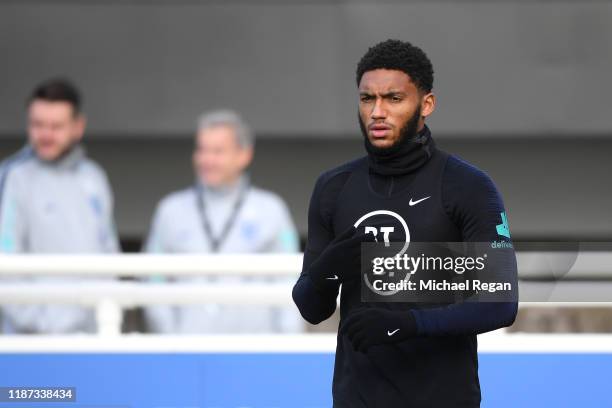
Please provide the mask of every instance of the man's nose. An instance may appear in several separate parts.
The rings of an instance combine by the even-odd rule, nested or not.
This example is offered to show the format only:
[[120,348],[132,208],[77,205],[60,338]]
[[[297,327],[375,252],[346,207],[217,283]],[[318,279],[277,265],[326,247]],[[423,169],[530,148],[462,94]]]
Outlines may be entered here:
[[386,118],[386,112],[382,99],[378,98],[375,103],[373,107],[373,109],[371,113],[371,118],[374,119],[382,119]]

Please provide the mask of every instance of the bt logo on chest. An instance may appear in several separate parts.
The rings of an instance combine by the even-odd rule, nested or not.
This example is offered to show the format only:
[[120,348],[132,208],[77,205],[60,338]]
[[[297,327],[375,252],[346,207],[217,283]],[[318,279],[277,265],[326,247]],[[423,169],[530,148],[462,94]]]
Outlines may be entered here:
[[[399,237],[403,231],[403,237],[400,242],[405,242],[401,250],[394,256],[401,256],[407,251],[410,241],[410,232],[406,222],[398,213],[388,210],[376,210],[367,213],[358,219],[354,224],[355,229],[363,225],[365,234],[372,234],[377,242],[384,242],[385,247],[389,247],[391,242],[390,235],[396,232],[395,225],[400,224],[402,229],[396,233]],[[397,293],[397,289],[388,291],[375,289],[369,279],[366,272],[363,274],[364,282],[371,291],[380,295],[387,296]],[[410,277],[407,273],[403,280],[409,281]]]
[[[374,237],[376,242],[384,242],[386,247],[390,245],[390,234],[396,232],[394,224],[399,223],[403,230],[398,232],[400,235],[403,231],[403,237],[402,241],[406,243],[399,254],[403,254],[408,247],[410,240],[410,234],[408,226],[405,220],[398,214],[389,210],[376,210],[367,213],[361,217],[354,223],[354,227],[358,228],[363,225],[365,234],[372,234]],[[392,218],[390,222],[385,219],[390,216]],[[383,222],[373,222],[374,219],[380,220]],[[384,222],[387,225],[380,225]]]

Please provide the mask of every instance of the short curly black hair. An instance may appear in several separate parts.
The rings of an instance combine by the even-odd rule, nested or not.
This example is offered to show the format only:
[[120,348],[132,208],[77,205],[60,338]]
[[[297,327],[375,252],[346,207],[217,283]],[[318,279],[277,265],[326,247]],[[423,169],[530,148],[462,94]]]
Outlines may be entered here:
[[385,69],[400,70],[406,73],[420,90],[429,93],[433,87],[433,67],[431,62],[423,50],[411,43],[398,40],[389,39],[369,48],[357,65],[356,78],[358,87],[362,77],[365,72],[377,69]]

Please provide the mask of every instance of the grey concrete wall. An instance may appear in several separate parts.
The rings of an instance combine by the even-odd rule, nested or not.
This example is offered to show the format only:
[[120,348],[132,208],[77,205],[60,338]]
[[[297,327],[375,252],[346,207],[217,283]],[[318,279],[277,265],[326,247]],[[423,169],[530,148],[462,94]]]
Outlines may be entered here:
[[58,73],[74,78],[85,91],[92,134],[99,136],[114,134],[153,135],[188,134],[199,111],[215,107],[232,107],[244,113],[260,134],[277,136],[350,135],[354,128],[356,101],[354,77],[355,62],[373,43],[391,37],[409,40],[423,47],[434,62],[439,108],[432,120],[439,132],[450,135],[561,134],[608,133],[612,128],[609,97],[612,93],[610,44],[612,39],[612,3],[608,1],[429,1],[385,2],[363,1],[96,1],[0,1],[0,135],[19,132],[23,119],[22,102],[35,82]]
[[493,176],[503,193],[515,238],[612,238],[612,193],[608,179],[612,171],[612,118],[610,105],[612,61],[612,1],[604,1],[331,1],[299,1],[94,0],[0,1],[0,159],[18,146],[24,123],[23,101],[35,83],[52,75],[70,75],[82,88],[89,120],[88,143],[90,152],[108,171],[116,193],[118,225],[123,236],[139,238],[146,232],[155,203],[166,193],[191,183],[189,160],[194,121],[202,110],[227,106],[241,111],[260,137],[252,172],[255,183],[278,192],[288,201],[302,233],[306,232],[306,210],[314,179],[323,170],[363,153],[356,126],[355,63],[371,44],[390,37],[410,40],[426,49],[435,66],[438,109],[428,122],[441,145],[482,167]]

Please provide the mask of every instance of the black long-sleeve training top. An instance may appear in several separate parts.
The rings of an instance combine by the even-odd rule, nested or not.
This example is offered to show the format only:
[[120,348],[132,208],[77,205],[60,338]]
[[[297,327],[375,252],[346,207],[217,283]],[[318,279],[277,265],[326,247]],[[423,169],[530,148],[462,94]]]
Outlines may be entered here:
[[[437,148],[426,125],[411,145],[403,148],[392,157],[379,158],[372,153],[323,173],[317,180],[311,199],[308,216],[308,237],[301,274],[293,289],[293,298],[305,320],[315,325],[330,317],[335,310],[338,291],[322,291],[316,288],[309,276],[309,267],[334,238],[362,218],[379,210],[391,211],[402,218],[408,227],[410,242],[511,242],[502,198],[490,177],[474,166]],[[335,408],[438,407],[479,407],[481,399],[478,371],[477,334],[512,325],[517,312],[517,301],[483,303],[469,302],[406,309],[416,323],[417,333],[413,338],[394,344],[374,346],[367,353],[355,352],[346,336],[338,334],[332,392]],[[340,304],[340,325],[351,311],[362,305],[359,283],[342,285]],[[502,272],[509,283],[516,281],[516,259],[512,249]],[[374,215],[376,223],[386,223],[385,215]],[[401,302],[388,306],[395,309],[401,308]]]

